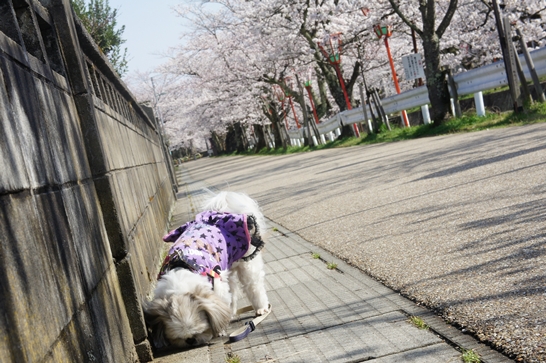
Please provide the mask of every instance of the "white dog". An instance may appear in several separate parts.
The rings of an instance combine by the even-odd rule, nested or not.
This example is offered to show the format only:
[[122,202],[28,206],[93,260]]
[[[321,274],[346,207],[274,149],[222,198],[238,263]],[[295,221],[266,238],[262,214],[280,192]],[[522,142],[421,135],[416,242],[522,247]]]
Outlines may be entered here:
[[265,232],[265,221],[257,203],[246,194],[222,191],[208,199],[196,219],[172,231],[162,239],[167,242],[174,242],[161,268],[153,300],[145,304],[145,317],[152,331],[153,344],[157,348],[172,346],[184,348],[208,343],[212,338],[223,334],[228,327],[231,317],[236,311],[236,298],[239,282],[257,314],[262,315],[269,311],[269,303],[266,293],[264,282],[263,260],[260,251],[264,243],[260,236],[260,232]]

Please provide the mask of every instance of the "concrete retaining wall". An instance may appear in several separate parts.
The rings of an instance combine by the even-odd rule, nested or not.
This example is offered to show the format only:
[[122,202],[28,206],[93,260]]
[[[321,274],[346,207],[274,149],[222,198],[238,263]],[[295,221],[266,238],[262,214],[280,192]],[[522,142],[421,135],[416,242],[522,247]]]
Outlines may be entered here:
[[141,303],[157,273],[161,236],[166,230],[176,188],[171,165],[156,122],[138,104],[75,18],[67,0],[8,0],[0,2],[0,181],[0,325],[0,357],[2,362],[134,362],[152,359],[141,309]]

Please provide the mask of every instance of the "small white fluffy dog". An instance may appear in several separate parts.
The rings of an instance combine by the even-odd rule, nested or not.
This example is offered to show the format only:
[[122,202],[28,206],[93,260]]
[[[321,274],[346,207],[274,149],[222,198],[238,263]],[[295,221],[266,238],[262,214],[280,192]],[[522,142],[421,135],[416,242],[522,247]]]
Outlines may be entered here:
[[264,282],[263,260],[260,251],[264,244],[259,234],[266,231],[264,218],[257,203],[244,193],[222,191],[208,199],[194,221],[189,222],[164,237],[165,242],[174,242],[162,266],[153,298],[144,308],[147,322],[152,331],[151,337],[156,348],[171,346],[183,348],[205,344],[214,337],[224,334],[232,316],[237,311],[236,302],[239,282],[258,316],[269,312],[269,303],[266,293]]

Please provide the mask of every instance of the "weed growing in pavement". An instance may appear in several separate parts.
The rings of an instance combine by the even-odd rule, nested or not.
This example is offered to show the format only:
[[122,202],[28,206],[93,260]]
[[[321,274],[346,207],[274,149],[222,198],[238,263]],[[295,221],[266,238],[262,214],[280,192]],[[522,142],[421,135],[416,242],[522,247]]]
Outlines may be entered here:
[[237,355],[233,353],[228,353],[227,357],[225,358],[225,362],[228,363],[240,363],[242,362],[240,357]]
[[420,329],[424,330],[428,330],[429,327],[428,326],[420,317],[414,316],[410,316],[409,321],[415,326]]
[[278,228],[274,227],[271,229],[275,232],[279,231],[278,230]]
[[463,362],[468,363],[481,363],[481,360],[478,354],[471,350],[462,349],[463,355],[462,353],[462,358]]
[[320,258],[320,254],[313,252],[312,255],[313,259],[318,259]]
[[327,268],[331,270],[333,270],[337,268],[337,263],[332,262],[328,262],[330,263],[327,263]]

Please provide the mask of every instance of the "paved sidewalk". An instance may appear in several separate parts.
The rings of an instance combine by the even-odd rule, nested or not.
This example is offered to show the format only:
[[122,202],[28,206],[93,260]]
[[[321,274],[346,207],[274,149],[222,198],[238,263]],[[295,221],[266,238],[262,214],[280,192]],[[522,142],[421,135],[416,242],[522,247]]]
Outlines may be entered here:
[[[375,362],[379,363],[402,362],[436,363],[441,362],[462,362],[460,348],[472,349],[480,355],[483,362],[511,362],[511,360],[455,329],[427,310],[404,298],[375,280],[279,225],[269,221],[270,236],[264,249],[267,289],[273,311],[249,337],[237,343],[229,344],[226,338],[218,338],[209,345],[182,352],[171,352],[155,359],[160,363],[183,362],[200,362],[223,363],[228,355],[237,355],[242,363],[267,362]],[[195,180],[184,168],[179,172],[180,190],[172,226],[176,226],[192,218],[204,196],[204,181]],[[419,316],[431,328],[427,330],[419,329],[409,322],[409,316]],[[240,321],[231,322],[230,332],[252,317],[245,314]],[[326,267],[330,261],[338,265],[333,271]]]

